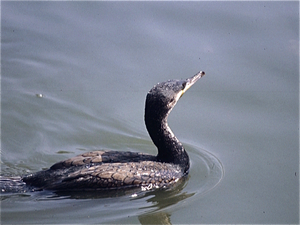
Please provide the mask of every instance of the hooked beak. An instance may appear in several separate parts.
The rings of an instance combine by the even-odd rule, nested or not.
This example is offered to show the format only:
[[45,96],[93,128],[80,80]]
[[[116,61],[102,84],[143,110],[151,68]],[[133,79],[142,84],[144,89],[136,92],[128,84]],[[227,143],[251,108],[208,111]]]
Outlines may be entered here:
[[193,77],[189,78],[186,79],[186,85],[184,89],[182,91],[181,96],[194,84],[202,77],[206,74],[205,73],[204,71],[201,71],[199,72],[195,75]]

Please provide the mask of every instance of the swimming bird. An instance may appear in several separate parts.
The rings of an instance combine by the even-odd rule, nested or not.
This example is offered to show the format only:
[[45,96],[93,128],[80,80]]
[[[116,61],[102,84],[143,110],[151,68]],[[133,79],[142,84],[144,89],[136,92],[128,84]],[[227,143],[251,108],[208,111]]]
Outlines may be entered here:
[[158,152],[157,156],[141,153],[103,150],[88,152],[54,164],[49,169],[24,176],[20,179],[25,183],[27,187],[37,190],[47,189],[52,190],[101,190],[136,187],[140,187],[145,190],[156,188],[166,187],[177,182],[189,173],[190,164],[189,157],[183,145],[176,137],[168,125],[167,120],[169,114],[183,94],[199,79],[205,75],[205,72],[201,71],[190,78],[179,80],[170,80],[159,83],[152,88],[148,93],[146,97],[144,118],[147,130],[154,144],[157,148]]

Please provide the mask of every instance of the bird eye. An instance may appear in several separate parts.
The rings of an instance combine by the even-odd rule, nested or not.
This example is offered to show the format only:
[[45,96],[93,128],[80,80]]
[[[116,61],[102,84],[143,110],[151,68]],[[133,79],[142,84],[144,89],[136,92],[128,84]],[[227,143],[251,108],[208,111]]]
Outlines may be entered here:
[[186,82],[185,81],[182,85],[182,90],[184,90],[186,86]]

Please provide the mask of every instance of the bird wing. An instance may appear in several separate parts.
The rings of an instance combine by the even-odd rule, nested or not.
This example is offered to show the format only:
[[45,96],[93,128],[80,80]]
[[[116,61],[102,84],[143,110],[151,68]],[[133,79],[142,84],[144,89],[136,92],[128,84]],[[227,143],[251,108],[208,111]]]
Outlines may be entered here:
[[146,154],[134,152],[125,152],[115,151],[103,150],[99,150],[97,151],[87,152],[76,156],[66,160],[61,161],[57,163],[50,167],[50,169],[54,170],[55,169],[59,169],[68,168],[74,166],[80,166],[94,164],[94,165],[99,164],[107,163],[128,162],[151,161],[152,161],[156,160],[156,156],[154,156]]
[[162,187],[178,181],[183,175],[179,166],[173,164],[147,161],[140,162],[112,163],[104,163],[100,165],[86,166],[77,167],[77,169],[72,171],[66,170],[66,172],[60,175],[59,183],[55,181],[45,188],[50,189],[73,189],[71,190],[80,189],[107,189],[127,187],[139,187],[139,186],[148,188],[151,187]]

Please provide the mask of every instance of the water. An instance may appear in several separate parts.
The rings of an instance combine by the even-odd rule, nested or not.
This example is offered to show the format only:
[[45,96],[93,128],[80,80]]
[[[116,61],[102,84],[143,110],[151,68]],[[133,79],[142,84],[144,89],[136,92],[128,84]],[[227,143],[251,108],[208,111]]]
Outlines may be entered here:
[[41,192],[21,194],[6,194],[1,196],[1,223],[171,223],[175,224],[192,223],[299,223],[299,15],[299,2],[1,2],[1,175],[17,176],[47,168],[59,161],[87,151],[100,149],[127,150],[156,154],[156,150],[148,137],[143,120],[145,94],[156,83],[170,79],[187,78],[202,70],[207,73],[180,100],[170,115],[169,124],[173,131],[186,147],[191,159],[191,169],[188,179],[172,189],[149,192],[120,193],[111,195]]

